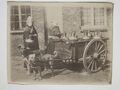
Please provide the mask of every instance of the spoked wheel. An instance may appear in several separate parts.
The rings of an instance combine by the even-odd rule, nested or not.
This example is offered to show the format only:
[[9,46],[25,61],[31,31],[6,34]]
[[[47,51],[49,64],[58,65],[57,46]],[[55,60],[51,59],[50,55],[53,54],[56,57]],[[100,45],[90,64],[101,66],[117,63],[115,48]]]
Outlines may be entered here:
[[107,51],[106,48],[106,46],[103,40],[99,39],[94,39],[90,41],[86,47],[84,52],[83,55],[83,64],[85,68],[88,72],[96,72],[102,69],[105,63]]

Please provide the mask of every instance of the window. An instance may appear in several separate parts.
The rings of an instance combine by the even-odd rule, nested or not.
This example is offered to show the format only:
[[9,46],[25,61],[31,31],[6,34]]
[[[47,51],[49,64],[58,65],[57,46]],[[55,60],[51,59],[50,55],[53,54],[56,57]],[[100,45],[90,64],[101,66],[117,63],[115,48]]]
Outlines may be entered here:
[[80,12],[81,16],[81,25],[83,26],[87,26],[88,24],[88,26],[90,25],[97,26],[95,25],[104,26],[106,22],[105,17],[106,17],[105,14],[105,9],[103,8],[83,8],[85,7],[81,8],[81,14]]
[[22,27],[25,27],[26,23],[26,20],[28,16],[30,16],[31,11],[30,10],[30,6],[21,6],[21,19]]
[[94,24],[97,25],[104,25],[104,8],[95,8],[94,11]]
[[87,25],[91,25],[91,8],[82,8],[82,12],[81,15],[82,13],[82,18],[81,22],[82,26]]
[[19,25],[19,15],[18,6],[12,6],[11,9],[11,30],[16,30],[20,28]]
[[11,6],[11,29],[12,31],[19,30],[25,27],[26,23],[26,21],[27,17],[31,15],[31,13],[30,6]]

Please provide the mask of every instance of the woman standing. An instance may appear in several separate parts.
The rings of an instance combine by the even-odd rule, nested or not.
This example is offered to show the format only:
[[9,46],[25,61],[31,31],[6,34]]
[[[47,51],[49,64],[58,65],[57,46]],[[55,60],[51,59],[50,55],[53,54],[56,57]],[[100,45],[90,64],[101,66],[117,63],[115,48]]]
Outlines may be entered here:
[[24,45],[25,49],[29,51],[30,52],[36,50],[40,49],[39,48],[38,39],[38,35],[33,25],[32,17],[30,16],[28,16],[26,23],[26,27],[24,29],[23,37]]
[[[29,15],[26,21],[26,28],[25,26],[23,36],[24,46],[24,50],[23,54],[25,58],[30,54],[34,52],[32,51],[39,50],[38,36],[37,32],[34,27],[32,19],[31,15],[30,17]],[[25,63],[24,62],[24,67],[27,68]]]

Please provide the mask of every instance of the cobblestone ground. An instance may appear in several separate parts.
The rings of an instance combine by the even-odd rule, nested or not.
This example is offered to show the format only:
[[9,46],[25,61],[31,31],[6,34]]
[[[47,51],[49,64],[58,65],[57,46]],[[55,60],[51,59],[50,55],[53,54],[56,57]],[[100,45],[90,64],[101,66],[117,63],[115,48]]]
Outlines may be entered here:
[[16,56],[17,57],[12,56],[11,67],[11,80],[12,82],[21,83],[27,84],[31,82],[37,84],[35,83],[40,84],[109,84],[110,82],[110,78],[111,72],[110,74],[110,69],[109,65],[110,63],[106,64],[109,66],[107,68],[107,65],[104,71],[102,70],[98,72],[94,73],[86,73],[85,71],[82,63],[77,65],[64,65],[60,63],[58,63],[58,67],[57,65],[54,71],[55,76],[53,77],[51,77],[51,75],[50,70],[46,71],[43,71],[42,76],[43,74],[43,79],[41,80],[35,80],[33,79],[33,75],[31,74],[32,75],[27,75],[25,69],[23,67],[23,62],[21,58],[22,57]]

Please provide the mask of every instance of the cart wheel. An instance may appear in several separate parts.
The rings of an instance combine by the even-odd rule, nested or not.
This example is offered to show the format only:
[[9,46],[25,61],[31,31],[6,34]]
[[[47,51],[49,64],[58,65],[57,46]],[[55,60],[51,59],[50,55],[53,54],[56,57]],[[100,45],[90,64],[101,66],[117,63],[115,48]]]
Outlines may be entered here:
[[83,54],[83,64],[85,68],[88,72],[96,72],[102,69],[105,63],[107,53],[106,46],[105,42],[103,40],[99,39],[94,39],[90,41],[86,47]]

